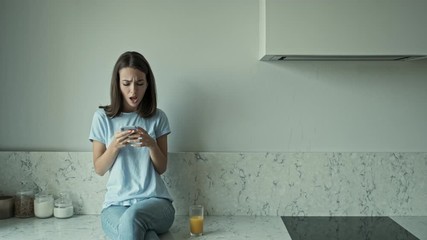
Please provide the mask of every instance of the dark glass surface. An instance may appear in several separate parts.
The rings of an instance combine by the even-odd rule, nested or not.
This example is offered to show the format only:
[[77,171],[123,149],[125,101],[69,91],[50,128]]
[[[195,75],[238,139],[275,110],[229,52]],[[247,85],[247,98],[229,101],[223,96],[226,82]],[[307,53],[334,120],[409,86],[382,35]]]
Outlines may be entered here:
[[281,217],[292,239],[293,240],[420,240],[389,217]]

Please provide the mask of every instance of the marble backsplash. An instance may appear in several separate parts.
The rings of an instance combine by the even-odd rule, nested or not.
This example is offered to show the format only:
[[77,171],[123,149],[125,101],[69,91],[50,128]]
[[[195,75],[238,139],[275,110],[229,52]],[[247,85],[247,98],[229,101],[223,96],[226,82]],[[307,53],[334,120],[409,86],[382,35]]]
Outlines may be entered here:
[[[169,153],[168,171],[164,174],[163,178],[175,200],[174,204],[178,215],[185,215],[190,204],[197,203],[205,205],[208,215],[312,216],[375,216],[379,215],[398,216],[427,216],[427,153],[248,153],[223,153],[217,152],[201,153],[187,152],[185,153]],[[95,174],[93,169],[91,152],[0,152],[0,195],[11,195],[24,186],[48,191],[55,195],[65,190],[71,193],[76,213],[83,214],[100,214],[108,174],[102,177]]]

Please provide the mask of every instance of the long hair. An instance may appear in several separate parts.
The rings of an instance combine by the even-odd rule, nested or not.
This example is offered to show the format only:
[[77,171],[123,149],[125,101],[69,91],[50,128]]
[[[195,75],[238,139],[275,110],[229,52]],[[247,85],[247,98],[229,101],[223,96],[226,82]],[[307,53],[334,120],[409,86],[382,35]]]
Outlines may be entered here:
[[137,52],[129,51],[122,54],[118,59],[114,67],[111,80],[111,90],[110,92],[111,104],[106,106],[99,106],[104,109],[108,117],[114,118],[122,113],[123,109],[123,99],[122,94],[120,88],[120,82],[119,71],[124,68],[128,67],[137,69],[145,73],[148,85],[146,91],[142,100],[137,109],[140,116],[145,118],[153,115],[156,111],[157,107],[157,103],[156,88],[155,79],[153,73],[149,64],[145,57]]

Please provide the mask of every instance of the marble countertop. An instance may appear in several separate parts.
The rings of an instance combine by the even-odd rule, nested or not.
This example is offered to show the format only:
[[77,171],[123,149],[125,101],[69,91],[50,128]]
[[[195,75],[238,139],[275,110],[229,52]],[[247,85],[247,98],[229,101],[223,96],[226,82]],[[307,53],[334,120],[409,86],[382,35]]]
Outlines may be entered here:
[[[0,220],[0,239],[11,240],[31,239],[38,240],[60,239],[64,240],[81,239],[105,239],[100,223],[99,215],[76,215],[68,219],[57,219],[53,217],[47,219],[29,218],[25,219],[15,218]],[[237,240],[244,239],[278,239],[291,240],[291,239],[280,217],[232,216],[207,216],[205,219],[205,235],[196,238],[201,240],[232,239]],[[421,240],[427,240],[427,217],[392,217],[392,219],[411,232]],[[161,236],[161,240],[172,240],[195,239],[190,237],[188,231],[188,216],[176,216],[175,222],[169,232]]]
[[[31,218],[12,218],[4,220],[0,220],[0,239],[15,240],[29,239],[36,240],[42,240],[59,239],[63,240],[86,239],[106,239],[103,234],[98,215],[76,215],[68,219],[57,219],[53,217],[45,219]],[[291,240],[283,223],[280,217],[262,217],[240,216],[205,216],[204,235],[196,238],[201,240],[206,239],[212,240],[219,239],[278,239]],[[189,236],[188,223],[188,216],[176,216],[175,222],[169,232],[161,236],[161,240],[171,240],[194,239]]]

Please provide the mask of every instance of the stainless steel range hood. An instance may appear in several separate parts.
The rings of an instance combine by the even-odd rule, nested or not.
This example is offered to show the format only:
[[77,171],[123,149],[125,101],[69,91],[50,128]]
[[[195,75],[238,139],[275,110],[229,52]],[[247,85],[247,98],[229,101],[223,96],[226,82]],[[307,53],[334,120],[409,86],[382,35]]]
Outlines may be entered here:
[[382,56],[369,55],[365,56],[355,56],[345,55],[341,56],[315,55],[286,55],[288,56],[280,55],[266,55],[261,58],[261,60],[266,61],[409,61],[427,59],[427,56],[391,56],[393,55],[387,56],[388,55]]
[[275,61],[279,60],[288,61],[407,61],[427,59],[427,31],[425,26],[427,22],[427,0],[356,0],[260,0],[260,54],[259,59],[265,61]]

